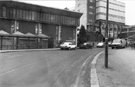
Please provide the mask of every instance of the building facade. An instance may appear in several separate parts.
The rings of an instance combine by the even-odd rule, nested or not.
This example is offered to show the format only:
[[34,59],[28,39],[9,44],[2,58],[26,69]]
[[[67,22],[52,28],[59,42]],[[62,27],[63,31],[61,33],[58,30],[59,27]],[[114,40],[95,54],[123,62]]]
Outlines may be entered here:
[[[107,0],[85,0],[83,1],[88,3],[86,3],[87,9],[84,10],[88,12],[86,12],[89,17],[87,16],[85,16],[85,19],[90,20],[91,20],[92,23],[90,23],[87,21],[88,22],[83,25],[85,25],[87,30],[94,33],[94,31],[98,31],[101,32],[101,36],[99,34],[99,38],[100,37],[102,36],[103,37],[105,36],[106,20],[106,6]],[[109,20],[108,26],[109,26],[108,30],[108,34],[109,38],[118,38],[118,36],[121,32],[121,28],[122,30],[125,25],[125,4],[122,2],[121,2],[114,0],[109,0],[109,9],[108,22]],[[78,8],[76,5],[76,11],[80,9],[82,8]],[[80,0],[76,0],[76,3],[80,2]],[[95,34],[93,37],[97,38],[96,37]],[[82,23],[81,21],[83,20],[80,20],[80,23]],[[101,39],[104,39],[102,38],[100,38],[100,40],[101,42]],[[96,27],[94,26],[98,26],[98,28]],[[93,9],[93,10],[90,9],[94,8]]]
[[81,13],[70,11],[59,9],[52,8],[36,5],[25,3],[14,1],[0,1],[0,30],[3,30],[11,34],[16,32],[18,31],[25,34],[29,32],[36,35],[40,34],[44,34],[50,37],[51,39],[50,43],[48,43],[53,45],[53,47],[57,47],[60,43],[62,41],[69,40],[73,40],[77,45],[77,40],[76,29],[79,25],[79,18],[81,17],[82,13]]
[[95,0],[76,0],[75,3],[76,1],[75,6],[75,11],[83,13],[83,14],[80,19],[80,25],[84,25],[85,29],[87,29],[89,31],[93,31],[93,30],[92,26],[89,25],[93,25],[95,22],[95,18],[96,8],[96,4]]

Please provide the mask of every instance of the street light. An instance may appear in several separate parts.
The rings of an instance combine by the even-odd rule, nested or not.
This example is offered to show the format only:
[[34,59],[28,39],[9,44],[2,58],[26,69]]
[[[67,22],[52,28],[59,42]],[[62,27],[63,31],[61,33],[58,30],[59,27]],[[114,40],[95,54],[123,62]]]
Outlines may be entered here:
[[106,24],[105,37],[105,67],[108,68],[108,19],[109,7],[109,0],[107,0],[106,11]]

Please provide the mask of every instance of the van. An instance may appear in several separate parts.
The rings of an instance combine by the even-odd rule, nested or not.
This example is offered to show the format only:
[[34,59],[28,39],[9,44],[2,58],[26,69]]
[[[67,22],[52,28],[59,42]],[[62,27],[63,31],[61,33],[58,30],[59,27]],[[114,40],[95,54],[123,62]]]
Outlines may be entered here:
[[117,49],[121,48],[125,48],[126,46],[126,40],[124,39],[114,39],[111,45],[112,49],[117,48]]

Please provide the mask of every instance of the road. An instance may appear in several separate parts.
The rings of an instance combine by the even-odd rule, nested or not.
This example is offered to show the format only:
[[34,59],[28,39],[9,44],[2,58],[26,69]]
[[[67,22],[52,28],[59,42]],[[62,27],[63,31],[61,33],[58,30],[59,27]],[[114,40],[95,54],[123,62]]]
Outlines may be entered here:
[[1,53],[0,56],[0,87],[83,87],[90,87],[90,64],[92,60],[95,55],[103,50],[102,48],[97,49],[93,48],[95,49],[84,49],[70,50],[63,50],[47,51],[43,51],[23,52],[19,52],[5,53]]

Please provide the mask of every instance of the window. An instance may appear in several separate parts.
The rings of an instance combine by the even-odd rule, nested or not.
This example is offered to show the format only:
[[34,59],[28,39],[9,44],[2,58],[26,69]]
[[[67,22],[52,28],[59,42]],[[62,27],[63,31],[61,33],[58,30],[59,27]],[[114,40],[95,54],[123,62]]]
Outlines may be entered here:
[[40,21],[40,14],[41,13],[37,12],[37,21]]
[[40,21],[43,21],[43,13],[40,13]]
[[94,2],[94,0],[89,0],[90,2]]
[[94,7],[93,6],[89,6],[89,8],[94,9]]
[[47,14],[43,13],[43,21],[46,21],[46,15]]
[[88,20],[91,22],[93,22],[93,20]]
[[19,30],[19,22],[17,21],[12,21],[11,26],[11,33],[14,33]]
[[79,4],[76,6],[79,7],[81,5]]
[[51,22],[55,22],[55,15],[51,14],[50,17]]
[[89,12],[89,14],[93,15],[93,12]]
[[12,18],[13,18],[13,9],[11,8],[9,8],[10,14],[9,12],[9,17]]
[[30,13],[28,15],[28,19],[31,20],[32,20],[32,12],[31,11],[27,12]]
[[29,19],[29,15],[28,11],[25,11],[25,15],[27,20]]
[[46,14],[46,21],[49,22],[50,22],[50,14]]
[[42,31],[42,24],[39,23],[38,26],[39,24],[39,32],[41,35]]
[[3,7],[3,17],[6,17],[6,7]]
[[35,20],[35,12],[32,12],[32,20]]
[[23,12],[24,11],[20,10],[20,17],[22,20],[23,16]]
[[38,23],[35,25],[35,32],[37,35],[42,33],[42,24]]
[[17,18],[20,18],[20,10],[17,9],[16,12],[17,10]]
[[34,12],[34,21],[37,21],[37,12]]
[[25,10],[21,11],[23,12],[23,18],[24,20],[26,16],[25,15],[26,11],[25,13]]
[[13,9],[13,18],[16,18],[16,9]]

